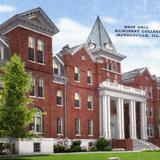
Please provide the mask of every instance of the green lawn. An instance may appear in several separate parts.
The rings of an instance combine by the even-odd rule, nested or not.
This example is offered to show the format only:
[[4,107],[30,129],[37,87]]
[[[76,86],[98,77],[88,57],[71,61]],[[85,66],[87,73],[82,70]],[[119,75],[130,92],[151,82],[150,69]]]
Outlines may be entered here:
[[77,154],[60,154],[44,156],[40,156],[26,157],[20,157],[16,159],[18,160],[50,160],[107,160],[109,156],[110,157],[120,157],[121,160],[160,160],[160,152],[133,152],[129,153],[93,153],[83,154],[85,153]]

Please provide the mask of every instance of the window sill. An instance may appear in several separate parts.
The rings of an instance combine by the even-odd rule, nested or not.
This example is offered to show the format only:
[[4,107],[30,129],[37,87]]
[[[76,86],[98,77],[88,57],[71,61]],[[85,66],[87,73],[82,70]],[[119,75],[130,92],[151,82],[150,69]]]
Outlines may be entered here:
[[63,107],[63,105],[57,104],[55,105],[58,107]]
[[73,80],[77,83],[80,83],[80,81]]
[[57,134],[57,136],[63,136],[63,134]]
[[36,63],[36,61],[28,60],[29,62],[37,64]]
[[95,135],[88,135],[89,137],[93,137]]
[[37,62],[37,64],[41,65],[45,65],[45,63],[43,63]]
[[75,134],[75,136],[81,136],[81,134]]
[[30,98],[36,98],[36,96],[29,95]]
[[44,100],[46,98],[42,97],[38,97],[36,98]]
[[87,85],[92,86],[94,84],[92,83],[87,83]]
[[74,107],[74,108],[79,110],[80,109],[82,108],[80,107]]
[[93,111],[95,109],[90,109],[88,108],[89,111]]

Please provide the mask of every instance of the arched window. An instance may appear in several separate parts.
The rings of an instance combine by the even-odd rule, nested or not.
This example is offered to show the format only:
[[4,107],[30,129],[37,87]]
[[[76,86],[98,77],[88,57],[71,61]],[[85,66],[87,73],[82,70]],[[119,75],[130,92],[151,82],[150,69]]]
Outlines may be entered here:
[[57,119],[57,134],[63,134],[63,121],[62,117],[58,116]]
[[36,111],[35,114],[33,122],[33,124],[31,124],[31,130],[34,132],[32,133],[38,134],[42,134],[43,130],[42,126],[43,122],[42,112],[39,108],[35,108]]
[[75,81],[79,82],[80,80],[80,72],[78,67],[76,66],[74,69],[74,77]]
[[58,90],[57,93],[56,97],[56,101],[57,105],[63,105],[63,94],[61,90]]
[[81,104],[81,101],[80,94],[76,92],[75,95],[75,107],[80,108]]

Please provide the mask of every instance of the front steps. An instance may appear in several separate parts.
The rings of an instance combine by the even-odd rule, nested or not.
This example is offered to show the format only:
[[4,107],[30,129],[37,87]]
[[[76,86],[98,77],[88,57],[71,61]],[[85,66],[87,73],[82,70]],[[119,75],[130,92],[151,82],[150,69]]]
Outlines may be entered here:
[[133,142],[133,149],[134,151],[145,150],[160,150],[160,148],[157,146],[149,142],[144,140],[134,139]]

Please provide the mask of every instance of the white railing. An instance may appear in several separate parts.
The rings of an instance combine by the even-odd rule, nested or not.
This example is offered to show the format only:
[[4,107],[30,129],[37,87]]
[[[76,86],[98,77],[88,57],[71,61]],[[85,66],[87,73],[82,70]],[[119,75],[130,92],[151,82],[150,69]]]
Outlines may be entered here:
[[144,90],[131,87],[116,83],[114,83],[107,81],[102,82],[100,85],[100,89],[102,87],[106,87],[112,89],[123,92],[126,92],[134,94],[142,95],[146,96],[146,92]]

